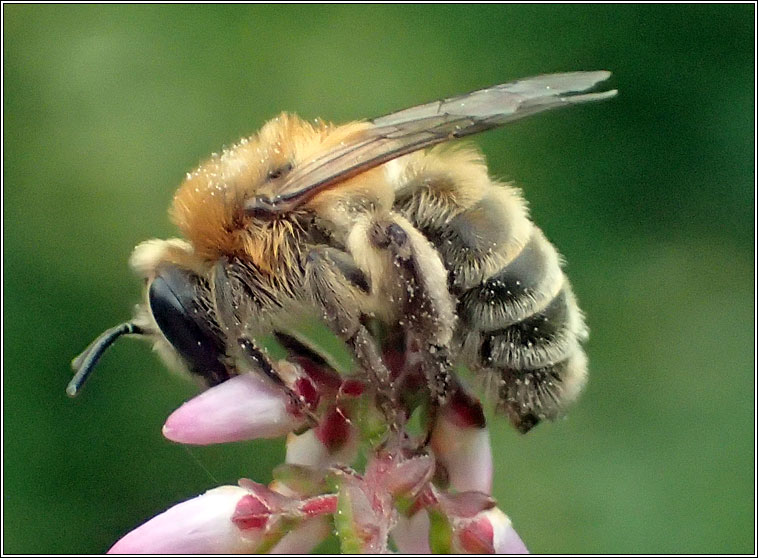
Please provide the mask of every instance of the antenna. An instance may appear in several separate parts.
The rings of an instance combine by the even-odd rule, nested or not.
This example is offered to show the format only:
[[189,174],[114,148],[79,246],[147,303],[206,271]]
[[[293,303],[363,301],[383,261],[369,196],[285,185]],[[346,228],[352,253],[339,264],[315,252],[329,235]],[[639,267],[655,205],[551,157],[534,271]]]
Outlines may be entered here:
[[126,322],[109,329],[104,332],[99,336],[78,356],[71,363],[72,368],[76,373],[69,383],[66,389],[66,393],[71,397],[75,397],[78,393],[104,352],[121,336],[131,334],[144,335],[143,329],[132,322]]

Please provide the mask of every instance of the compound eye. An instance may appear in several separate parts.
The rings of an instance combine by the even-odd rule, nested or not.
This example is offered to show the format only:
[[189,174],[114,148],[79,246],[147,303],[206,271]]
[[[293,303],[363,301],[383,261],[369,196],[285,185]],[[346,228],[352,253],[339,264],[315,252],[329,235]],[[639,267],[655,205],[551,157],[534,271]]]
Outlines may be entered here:
[[224,344],[217,334],[213,333],[213,318],[198,300],[202,287],[199,277],[194,274],[169,263],[160,267],[157,276],[149,286],[148,297],[151,312],[162,333],[186,363],[191,372],[202,377],[208,385],[215,385],[229,378],[230,374],[223,362]]

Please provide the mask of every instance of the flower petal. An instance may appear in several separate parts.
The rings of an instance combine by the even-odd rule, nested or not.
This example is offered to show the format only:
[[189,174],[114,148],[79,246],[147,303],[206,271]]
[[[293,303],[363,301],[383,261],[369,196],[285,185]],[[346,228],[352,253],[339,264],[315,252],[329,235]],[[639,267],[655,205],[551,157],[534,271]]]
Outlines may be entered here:
[[264,534],[260,531],[239,529],[231,520],[237,505],[249,492],[241,487],[231,486],[222,486],[174,506],[135,529],[116,542],[107,553],[114,554],[190,554],[254,552],[259,545]]
[[319,433],[316,429],[311,429],[299,435],[289,434],[287,438],[286,449],[286,463],[308,467],[319,470],[328,468],[333,465],[349,465],[356,456],[358,449],[358,438],[355,429],[351,426],[347,433],[347,437],[337,451],[331,452],[320,438]]
[[337,512],[334,516],[334,526],[341,545],[341,553],[346,554],[373,554],[386,553],[388,540],[389,532],[395,521],[397,514],[392,504],[391,497],[386,493],[378,493],[361,478],[350,474],[344,474],[339,476],[339,491]]
[[446,470],[451,487],[460,492],[475,491],[487,493],[491,493],[493,471],[492,456],[489,433],[487,427],[469,426],[463,426],[447,414],[443,414],[437,422],[432,437],[431,444],[438,461]]
[[485,513],[489,518],[493,526],[493,537],[494,549],[496,554],[528,554],[529,552],[521,539],[514,529],[510,520],[502,511],[497,508],[493,508]]
[[411,517],[399,516],[396,524],[391,532],[391,536],[400,554],[431,554],[429,542],[429,518],[426,510],[420,510]]
[[289,398],[284,392],[252,372],[234,377],[221,384],[209,389],[187,402],[169,416],[163,428],[163,435],[170,440],[182,443],[199,445],[238,441],[259,438],[273,438],[285,435],[303,424],[303,418],[292,414],[288,408]]
[[457,552],[473,554],[529,554],[524,544],[512,526],[510,519],[499,508],[492,508],[479,514],[471,519],[454,521],[454,540],[453,549]]
[[285,535],[270,551],[271,554],[304,554],[308,553],[331,533],[332,527],[330,519],[326,517],[317,517],[307,520]]

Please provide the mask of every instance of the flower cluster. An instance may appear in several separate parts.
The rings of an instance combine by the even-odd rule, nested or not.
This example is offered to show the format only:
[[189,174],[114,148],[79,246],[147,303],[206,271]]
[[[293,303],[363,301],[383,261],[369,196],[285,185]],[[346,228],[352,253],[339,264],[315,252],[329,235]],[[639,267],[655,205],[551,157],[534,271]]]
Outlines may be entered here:
[[[332,532],[337,534],[344,553],[380,553],[396,550],[403,553],[527,553],[523,543],[491,497],[492,463],[489,436],[480,404],[458,386],[443,407],[428,413],[423,405],[419,425],[409,416],[403,427],[392,426],[374,404],[370,385],[303,362],[280,361],[278,365],[292,390],[290,394],[255,373],[242,374],[210,389],[184,404],[168,418],[162,431],[169,440],[186,444],[208,444],[287,436],[286,462],[274,470],[274,481],[267,486],[242,478],[237,486],[221,486],[173,507],[125,535],[108,553],[308,553]],[[350,467],[357,462],[363,462],[362,472]]]

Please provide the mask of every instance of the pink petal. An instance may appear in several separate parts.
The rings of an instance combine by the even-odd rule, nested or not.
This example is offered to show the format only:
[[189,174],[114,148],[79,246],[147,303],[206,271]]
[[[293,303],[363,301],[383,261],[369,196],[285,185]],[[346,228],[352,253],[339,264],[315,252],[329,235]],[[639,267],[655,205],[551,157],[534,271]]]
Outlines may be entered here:
[[375,554],[386,553],[389,533],[395,521],[397,513],[392,504],[391,497],[386,493],[378,493],[361,478],[350,475],[343,475],[340,480],[339,507],[338,516],[342,514],[346,521],[340,521],[335,517],[335,526],[342,541],[349,540],[351,545],[350,553],[357,552],[363,554]]
[[479,517],[482,513],[495,507],[495,500],[489,495],[482,492],[469,491],[467,492],[454,492],[450,493],[442,492],[437,492],[436,496],[439,505],[443,512],[449,517],[469,520]]
[[489,494],[492,487],[493,465],[489,433],[487,427],[463,426],[444,413],[438,421],[432,436],[431,444],[438,461],[446,470],[451,487],[460,492],[471,491],[483,492]]
[[426,510],[421,510],[409,518],[402,515],[398,517],[397,522],[391,533],[391,534],[400,554],[431,554],[429,542],[429,519]]
[[469,520],[461,521],[455,521],[453,549],[458,552],[477,554],[529,554],[523,542],[513,528],[510,520],[499,508],[492,508]]
[[336,406],[332,406],[324,415],[315,430],[317,437],[330,453],[336,453],[349,441],[351,434],[351,424],[348,418],[340,408]]
[[163,428],[163,435],[170,440],[182,443],[199,445],[238,441],[259,438],[273,438],[285,435],[300,426],[304,418],[292,415],[288,409],[289,398],[286,394],[263,378],[252,373],[234,377],[221,384],[209,389],[183,405],[169,416]]
[[388,492],[393,497],[415,498],[427,484],[434,474],[435,463],[433,458],[429,455],[423,455],[407,458],[389,453],[375,453],[366,466],[365,478],[366,482],[377,490]]
[[228,553],[252,553],[258,547],[262,533],[254,530],[244,531],[238,528],[231,520],[237,505],[249,492],[241,487],[231,486],[222,486],[197,497],[178,504],[148,521],[123,537],[107,552],[112,554],[187,554]]
[[490,518],[493,528],[493,535],[494,549],[496,554],[528,554],[529,552],[521,539],[514,529],[510,520],[498,507],[483,513]]
[[355,430],[351,425],[348,438],[337,451],[331,453],[320,439],[318,433],[315,429],[311,429],[299,435],[289,434],[287,438],[286,449],[286,463],[296,465],[306,466],[315,469],[325,469],[333,465],[349,465],[355,459],[358,449],[358,438]]
[[305,521],[287,534],[271,549],[270,554],[304,554],[308,553],[317,545],[329,535],[332,529],[332,524],[330,519],[325,517],[317,517]]

